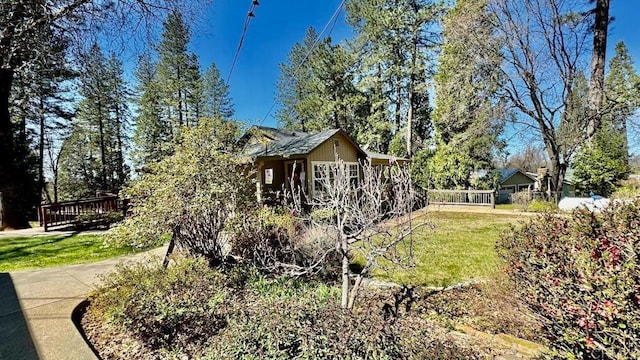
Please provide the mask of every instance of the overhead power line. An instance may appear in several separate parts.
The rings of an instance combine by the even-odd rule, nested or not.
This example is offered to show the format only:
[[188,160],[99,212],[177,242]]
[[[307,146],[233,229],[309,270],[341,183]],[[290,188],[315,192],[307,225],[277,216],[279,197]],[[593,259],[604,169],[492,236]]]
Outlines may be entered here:
[[258,0],[251,0],[251,4],[246,16],[241,36],[235,53],[229,73],[227,77],[227,83],[228,85],[236,64],[241,49],[248,29],[249,24],[251,19],[255,17],[254,11],[256,7],[260,5]]
[[[326,31],[329,30],[326,36],[330,36],[333,30],[338,17],[344,5],[346,0],[342,0],[331,17],[322,30],[314,42],[305,55],[303,59],[293,71],[293,77],[289,78],[285,85],[289,85],[297,76],[300,69],[310,56],[317,45],[323,38]],[[271,113],[275,107],[278,101],[274,101],[266,114],[263,118],[258,125],[259,127],[264,122]]]

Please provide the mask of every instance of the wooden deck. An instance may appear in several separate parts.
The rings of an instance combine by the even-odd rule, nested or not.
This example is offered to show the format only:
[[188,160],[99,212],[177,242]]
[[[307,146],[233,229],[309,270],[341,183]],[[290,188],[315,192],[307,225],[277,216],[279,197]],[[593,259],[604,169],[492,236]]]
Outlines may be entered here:
[[87,225],[88,226],[104,224],[116,215],[126,215],[128,203],[128,199],[121,199],[116,196],[103,197],[73,201],[53,203],[40,206],[39,213],[39,221],[45,232],[49,230],[51,227]]

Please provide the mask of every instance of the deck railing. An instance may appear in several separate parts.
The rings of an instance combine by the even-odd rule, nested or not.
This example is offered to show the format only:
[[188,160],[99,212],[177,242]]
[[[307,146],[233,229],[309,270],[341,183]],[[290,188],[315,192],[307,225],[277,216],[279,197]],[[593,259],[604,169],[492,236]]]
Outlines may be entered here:
[[426,191],[427,202],[430,204],[455,205],[490,206],[495,208],[495,192],[492,190],[439,190],[431,189]]
[[121,199],[116,196],[103,197],[73,201],[53,203],[40,206],[39,213],[39,221],[45,232],[51,227],[71,225],[96,225],[103,224],[113,218],[113,216],[119,214],[126,215],[128,199]]

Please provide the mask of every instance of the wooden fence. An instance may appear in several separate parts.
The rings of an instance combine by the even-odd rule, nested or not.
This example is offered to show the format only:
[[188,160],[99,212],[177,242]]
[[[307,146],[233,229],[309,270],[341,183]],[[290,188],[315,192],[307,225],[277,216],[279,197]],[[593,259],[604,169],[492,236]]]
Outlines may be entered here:
[[426,191],[427,204],[456,205],[489,206],[495,208],[495,192],[492,190],[436,190],[432,189]]
[[74,225],[96,225],[103,224],[110,221],[114,215],[126,215],[128,199],[121,199],[116,196],[103,197],[73,201],[53,203],[40,206],[39,213],[39,221],[45,232],[51,227]]

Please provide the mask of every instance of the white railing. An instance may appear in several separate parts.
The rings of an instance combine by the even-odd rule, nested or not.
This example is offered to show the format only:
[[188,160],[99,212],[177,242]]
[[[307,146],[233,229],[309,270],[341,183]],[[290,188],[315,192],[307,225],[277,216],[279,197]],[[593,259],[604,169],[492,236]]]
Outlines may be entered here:
[[427,200],[429,204],[454,205],[490,206],[495,208],[495,192],[492,190],[438,190],[432,189],[427,191]]

